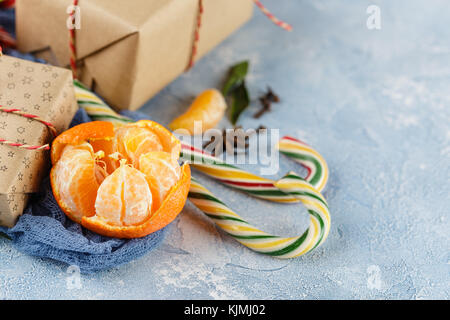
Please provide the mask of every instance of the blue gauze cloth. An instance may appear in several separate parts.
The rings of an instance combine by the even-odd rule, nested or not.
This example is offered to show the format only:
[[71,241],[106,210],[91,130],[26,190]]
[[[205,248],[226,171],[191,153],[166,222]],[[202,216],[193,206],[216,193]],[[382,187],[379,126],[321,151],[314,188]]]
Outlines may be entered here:
[[[48,175],[43,181],[38,194],[34,195],[23,214],[13,228],[0,227],[0,231],[10,237],[14,245],[19,251],[35,256],[51,259],[78,266],[82,273],[91,273],[123,264],[142,256],[156,247],[163,239],[165,232],[165,228],[142,238],[128,240],[105,237],[90,231],[67,218],[56,202],[52,192]],[[86,112],[81,108],[76,114],[70,126],[91,121]],[[136,112],[124,112],[123,114],[135,120],[147,118],[146,116]]]

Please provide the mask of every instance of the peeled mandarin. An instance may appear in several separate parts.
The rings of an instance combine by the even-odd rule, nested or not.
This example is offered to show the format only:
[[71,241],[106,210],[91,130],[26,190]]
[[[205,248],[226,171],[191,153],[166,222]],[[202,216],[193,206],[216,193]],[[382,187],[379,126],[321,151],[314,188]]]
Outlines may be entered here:
[[99,184],[96,175],[97,166],[94,157],[92,147],[87,143],[83,143],[77,146],[73,146],[69,145],[64,148],[59,160],[55,165],[52,171],[52,187],[61,200],[60,204],[64,209],[68,211],[77,219],[84,215],[91,216],[95,214],[94,206]]
[[121,238],[134,238],[143,237],[162,228],[171,222],[181,211],[187,198],[190,182],[190,168],[187,163],[180,167],[177,161],[180,155],[181,143],[171,132],[153,121],[143,120],[115,129],[111,123],[98,121],[78,125],[60,134],[52,143],[51,157],[53,166],[50,175],[50,179],[55,200],[70,219],[93,231],[105,236]]
[[153,211],[158,208],[171,189],[177,182],[180,178],[181,173],[181,169],[177,159],[173,158],[170,153],[164,152],[150,152],[140,156],[139,168],[142,173],[144,173],[153,195],[154,203]]
[[105,179],[98,189],[95,205],[96,216],[103,219],[109,224],[117,226],[124,226],[137,225],[143,222],[149,218],[151,214],[152,196],[150,189],[143,173],[134,168],[127,165],[122,165]]
[[188,130],[190,134],[194,134],[194,123],[197,121],[201,122],[202,126],[202,132],[215,127],[224,115],[227,105],[223,95],[217,89],[208,89],[201,93],[194,101],[186,112],[174,120],[168,125],[171,130],[183,129]]
[[153,132],[147,129],[142,127],[132,126],[125,126],[116,130],[115,134],[116,140],[116,149],[119,153],[133,164],[137,164],[139,160],[140,155],[152,151],[162,151],[163,147],[160,138]]

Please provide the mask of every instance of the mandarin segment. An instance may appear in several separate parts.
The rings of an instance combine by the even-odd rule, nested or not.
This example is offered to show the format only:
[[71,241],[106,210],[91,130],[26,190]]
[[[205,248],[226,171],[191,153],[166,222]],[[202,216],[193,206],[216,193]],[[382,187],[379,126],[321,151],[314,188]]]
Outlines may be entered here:
[[172,158],[172,154],[165,152],[150,152],[141,156],[139,160],[139,168],[142,173],[144,173],[154,197],[154,209],[158,208],[170,190],[176,183],[180,179],[181,169],[177,159]]
[[163,147],[163,151],[171,153],[173,158],[178,159],[180,155],[181,149],[181,143],[179,139],[174,136],[171,132],[161,125],[155,122],[148,120],[141,120],[132,125],[148,129],[149,130],[156,134],[159,138],[161,142]]
[[224,115],[227,105],[223,95],[217,89],[208,89],[201,93],[193,102],[186,112],[172,121],[169,125],[170,129],[173,130],[183,129],[188,130],[190,134],[194,134],[194,126],[195,122],[200,122],[202,126],[201,128],[203,132],[209,129],[214,128]]
[[136,169],[128,167],[126,170],[131,171],[125,178],[123,189],[123,199],[125,207],[125,214],[123,217],[122,221],[124,225],[137,225],[142,223],[151,216],[152,202],[152,194],[144,175]]
[[187,199],[190,185],[190,167],[188,164],[184,164],[181,168],[181,177],[177,184],[172,188],[160,207],[148,220],[141,224],[133,226],[112,226],[96,216],[90,217],[83,217],[81,222],[83,226],[93,231],[105,236],[131,239],[142,237],[159,230],[163,228],[173,221],[182,210]]
[[98,190],[97,199],[95,203],[95,207],[96,215],[108,223],[116,226],[140,224],[148,218],[151,213],[152,195],[144,175],[136,169],[123,164],[103,181]]
[[52,188],[57,201],[63,209],[66,209],[66,213],[72,220],[79,221],[82,216],[91,216],[95,214],[94,206],[99,185],[96,178],[96,166],[93,154],[89,144],[85,143],[77,146],[66,146],[63,151],[59,160],[52,169],[51,176]]
[[128,125],[120,128],[116,130],[115,134],[117,150],[122,156],[128,160],[133,164],[138,163],[140,155],[147,152],[152,151],[162,151],[163,147],[159,137],[155,133],[148,129],[132,125]]

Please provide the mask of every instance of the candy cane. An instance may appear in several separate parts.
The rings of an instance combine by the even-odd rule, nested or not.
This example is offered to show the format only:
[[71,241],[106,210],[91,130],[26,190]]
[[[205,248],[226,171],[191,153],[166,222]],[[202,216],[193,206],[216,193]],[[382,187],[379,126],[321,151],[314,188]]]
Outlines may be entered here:
[[278,181],[269,180],[247,172],[232,165],[228,164],[213,156],[186,144],[182,148],[182,158],[190,163],[198,170],[229,186],[243,191],[253,196],[267,200],[278,202],[300,202],[305,205],[310,216],[310,225],[306,232],[299,236],[286,238],[268,234],[251,225],[228,207],[195,179],[191,180],[189,200],[213,220],[215,224],[246,247],[258,252],[282,258],[291,258],[300,256],[312,250],[324,242],[328,235],[330,227],[330,216],[327,203],[320,192],[325,186],[328,179],[328,166],[320,154],[302,141],[286,136],[281,139],[278,145],[280,152],[294,159],[308,170],[308,176],[304,179],[292,172]]
[[305,179],[321,192],[325,188],[328,178],[329,173],[327,164],[324,158],[315,150],[310,146],[300,140],[285,135],[280,141],[278,145],[278,148],[281,153],[293,159],[307,169],[308,173]]
[[84,109],[93,120],[105,121],[109,121],[114,123],[114,125],[119,126],[128,123],[133,122],[132,120],[126,117],[122,116],[118,114],[114,111],[107,105],[96,95],[85,87],[82,83],[75,79],[74,82],[75,94],[79,107]]
[[[310,218],[310,226],[302,235],[291,237],[281,237],[269,234],[251,225],[227,206],[197,180],[192,178],[188,199],[213,220],[216,225],[245,246],[255,251],[280,258],[291,258],[300,256],[312,250],[322,244],[327,237],[330,229],[330,215],[327,202],[320,192],[326,185],[328,178],[328,167],[323,157],[314,149],[298,139],[286,136],[281,139],[278,145],[279,151],[299,163],[307,169],[308,173],[304,179],[292,172],[277,181],[263,178],[245,171],[186,143],[182,143],[181,159],[192,164],[195,168],[226,185],[262,199],[278,202],[301,202],[308,210]],[[132,120],[119,115],[109,108],[102,100],[75,81],[76,94],[80,107],[85,109],[89,115],[97,120],[112,121],[117,125],[122,125]]]
[[[259,198],[271,201],[280,202],[298,202],[299,200],[292,196],[283,192],[274,185],[275,181],[261,177],[245,171],[237,167],[224,162],[222,160],[192,146],[183,143],[181,158],[191,163],[198,170],[214,178],[224,184],[240,190]],[[328,167],[326,162],[322,156],[315,150],[305,143],[297,139],[285,135],[278,144],[278,148],[281,153],[286,155],[306,168],[309,174],[304,178],[321,192],[326,185],[328,178]]]
[[292,258],[300,256],[310,251],[323,243],[328,235],[330,227],[330,216],[327,203],[321,194],[310,184],[294,173],[290,173],[274,184],[283,191],[301,201],[306,207],[310,216],[310,226],[302,235],[293,237],[281,237],[269,234],[250,224],[233,211],[196,180],[192,178],[189,196],[189,200],[193,203],[209,217],[214,221],[214,223],[239,242],[245,246],[257,252],[281,258]]

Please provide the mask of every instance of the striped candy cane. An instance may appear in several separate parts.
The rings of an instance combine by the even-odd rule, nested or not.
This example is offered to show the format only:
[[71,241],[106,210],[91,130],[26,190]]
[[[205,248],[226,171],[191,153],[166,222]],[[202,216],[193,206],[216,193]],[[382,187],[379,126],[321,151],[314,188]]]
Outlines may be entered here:
[[[298,199],[282,191],[274,185],[275,181],[257,176],[257,175],[247,172],[237,167],[224,162],[220,159],[193,147],[187,144],[183,144],[181,157],[186,161],[189,161],[195,168],[226,185],[238,189],[256,197],[266,200],[278,202],[298,202]],[[302,141],[285,135],[278,144],[278,150],[300,164],[307,169],[308,173],[305,180],[314,186],[319,192],[323,190],[328,179],[328,167],[326,162],[322,156],[315,150]]]
[[250,224],[228,207],[195,179],[191,179],[191,185],[189,195],[189,200],[193,203],[209,217],[213,220],[215,224],[243,245],[257,252],[280,258],[292,258],[300,256],[312,250],[324,242],[329,232],[330,226],[330,216],[327,203],[321,194],[310,184],[294,173],[291,173],[274,184],[281,190],[302,202],[306,207],[310,216],[310,226],[302,235],[291,237],[281,237],[267,233]]
[[320,154],[302,141],[286,136],[281,139],[278,145],[280,152],[290,157],[305,167],[309,173],[305,179],[292,172],[278,181],[269,180],[247,172],[193,147],[185,144],[182,149],[182,158],[190,163],[198,170],[231,187],[238,189],[258,198],[278,202],[301,202],[308,210],[310,217],[310,226],[301,236],[291,237],[281,237],[269,234],[250,224],[228,207],[207,189],[196,180],[192,178],[189,196],[189,200],[205,213],[219,227],[242,244],[255,251],[280,258],[291,258],[300,256],[312,250],[324,242],[328,235],[330,227],[330,216],[327,203],[320,192],[325,186],[328,179],[328,166]]
[[307,169],[308,173],[305,179],[307,181],[315,187],[320,192],[324,189],[328,180],[328,167],[325,160],[318,152],[308,145],[300,140],[285,135],[280,141],[278,145],[278,148],[281,153],[293,159]]
[[84,109],[93,120],[106,121],[112,122],[117,126],[123,125],[134,121],[126,117],[122,116],[118,114],[109,107],[105,102],[92,92],[85,87],[82,83],[75,79],[74,82],[75,94],[79,107]]
[[[251,225],[227,206],[197,180],[192,178],[188,199],[213,220],[216,225],[245,246],[255,251],[280,258],[291,258],[300,256],[312,250],[323,243],[327,237],[330,227],[330,216],[327,203],[320,192],[325,187],[328,177],[328,167],[322,156],[315,150],[303,142],[291,137],[283,137],[278,144],[279,151],[296,161],[306,168],[308,173],[304,179],[292,172],[277,181],[263,178],[226,163],[215,157],[186,143],[182,143],[181,159],[190,163],[200,171],[228,186],[245,192],[253,196],[266,200],[285,203],[300,202],[307,208],[310,218],[310,226],[302,235],[291,237],[281,237],[269,234]],[[89,115],[96,120],[111,121],[116,125],[122,125],[132,121],[127,118],[119,115],[112,110],[99,98],[75,80],[76,94],[80,107],[85,109]]]

